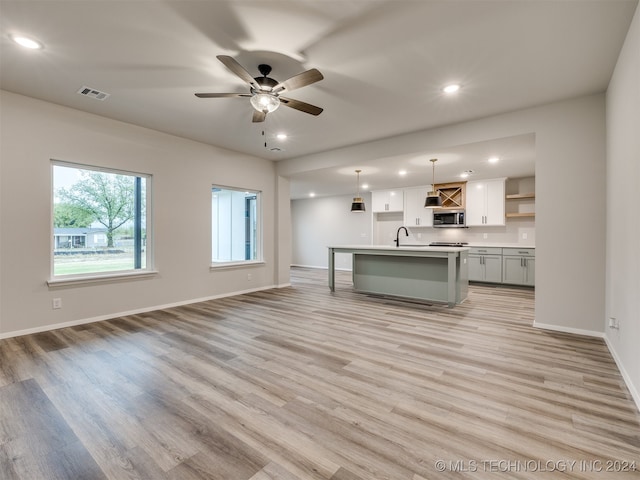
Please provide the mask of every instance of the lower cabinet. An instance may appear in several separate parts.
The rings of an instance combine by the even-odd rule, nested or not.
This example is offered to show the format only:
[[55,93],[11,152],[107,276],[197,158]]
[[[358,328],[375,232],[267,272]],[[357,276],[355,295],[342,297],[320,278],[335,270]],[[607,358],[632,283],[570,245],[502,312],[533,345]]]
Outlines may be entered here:
[[502,283],[502,249],[494,247],[482,248],[472,247],[469,252],[468,261],[469,265],[468,269],[469,279],[471,281],[498,283]]
[[502,264],[503,276],[502,282],[507,284],[533,286],[535,285],[535,249],[503,248]]
[[468,258],[468,273],[469,281],[510,284],[511,285],[535,286],[535,249],[504,248],[496,247],[470,247]]

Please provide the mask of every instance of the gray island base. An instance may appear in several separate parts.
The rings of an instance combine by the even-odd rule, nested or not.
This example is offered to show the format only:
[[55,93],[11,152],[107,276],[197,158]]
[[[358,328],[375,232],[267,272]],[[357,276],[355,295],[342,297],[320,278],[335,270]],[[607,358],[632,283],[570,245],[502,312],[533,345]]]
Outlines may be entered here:
[[468,247],[453,247],[403,246],[399,247],[383,246],[330,246],[329,251],[329,289],[335,292],[335,253],[351,253],[353,258],[353,278],[354,290],[360,293],[365,293],[445,303],[451,308],[465,300],[468,292]]

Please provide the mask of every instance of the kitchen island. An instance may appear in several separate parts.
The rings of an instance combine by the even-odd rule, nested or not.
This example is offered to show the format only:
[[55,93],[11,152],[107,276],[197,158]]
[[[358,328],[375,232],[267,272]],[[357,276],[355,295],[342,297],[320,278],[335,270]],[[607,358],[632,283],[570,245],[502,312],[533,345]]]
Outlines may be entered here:
[[351,253],[353,260],[353,285],[356,292],[447,303],[450,308],[466,300],[468,289],[468,247],[401,246],[400,247],[388,246],[343,245],[344,246],[329,246],[328,276],[330,291],[335,291],[335,253]]

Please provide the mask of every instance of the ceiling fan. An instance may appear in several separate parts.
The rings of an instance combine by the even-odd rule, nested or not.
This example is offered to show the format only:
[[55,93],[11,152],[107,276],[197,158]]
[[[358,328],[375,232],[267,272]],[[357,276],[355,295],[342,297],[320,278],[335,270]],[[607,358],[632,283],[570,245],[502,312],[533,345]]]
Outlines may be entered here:
[[195,95],[200,98],[249,97],[254,110],[252,122],[264,122],[267,114],[276,110],[280,104],[316,116],[323,112],[322,108],[297,100],[280,96],[282,92],[287,92],[318,82],[324,78],[320,71],[314,68],[301,73],[281,82],[269,77],[272,67],[266,64],[258,64],[258,69],[262,77],[252,77],[233,57],[218,54],[217,58],[230,70],[250,86],[250,93],[196,93]]

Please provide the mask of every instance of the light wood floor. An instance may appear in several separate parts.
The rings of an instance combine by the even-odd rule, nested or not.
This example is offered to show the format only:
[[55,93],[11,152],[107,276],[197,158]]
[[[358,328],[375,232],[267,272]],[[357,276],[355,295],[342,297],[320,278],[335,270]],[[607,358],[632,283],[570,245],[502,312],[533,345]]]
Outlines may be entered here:
[[348,274],[338,273],[338,288],[332,295],[327,288],[326,271],[292,269],[292,287],[239,296],[0,341],[0,477],[4,480],[96,479],[193,480],[201,479],[256,480],[329,479],[336,480],[475,478],[558,479],[619,479],[640,478],[640,416],[602,340],[533,329],[533,291],[472,285],[468,301],[454,309],[364,296],[351,292]]

